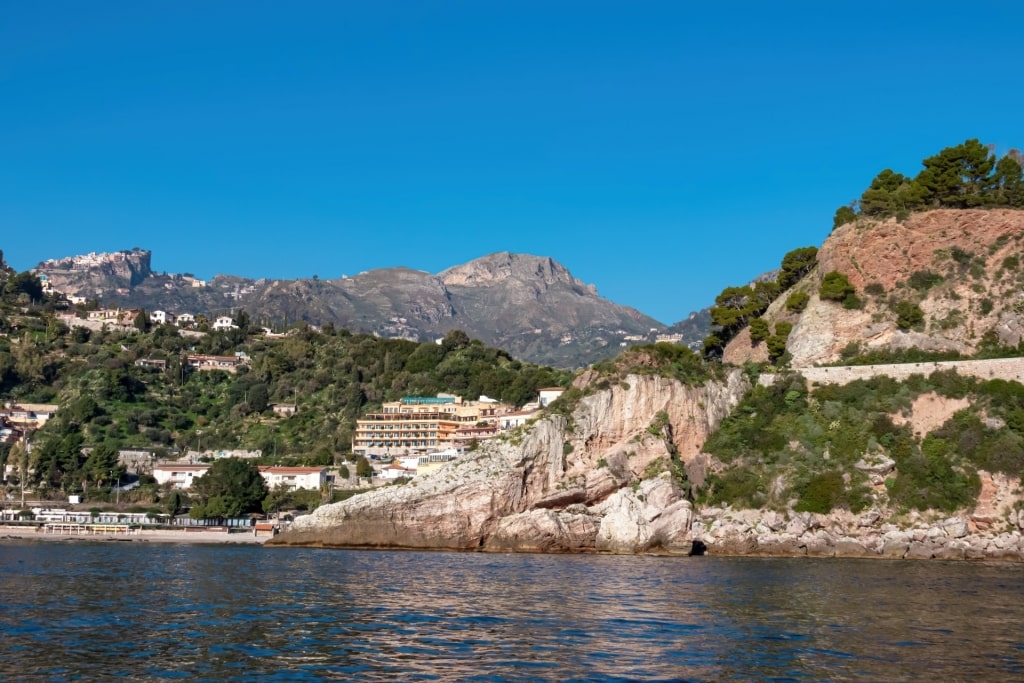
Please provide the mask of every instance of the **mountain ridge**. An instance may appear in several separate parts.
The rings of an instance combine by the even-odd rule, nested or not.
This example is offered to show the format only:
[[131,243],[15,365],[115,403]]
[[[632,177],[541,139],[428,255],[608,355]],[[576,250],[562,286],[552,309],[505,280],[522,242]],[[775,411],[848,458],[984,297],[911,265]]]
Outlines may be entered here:
[[[128,251],[58,258],[41,262],[33,271],[46,278],[57,292],[99,300],[102,305],[206,314],[210,318],[245,310],[254,321],[269,327],[284,327],[301,321],[316,326],[331,324],[355,331],[420,341],[436,339],[457,328],[489,345],[499,347],[524,360],[559,367],[581,367],[612,356],[628,345],[658,341],[660,335],[672,335],[669,327],[635,309],[601,298],[595,285],[583,283],[555,258],[503,251],[491,253],[433,274],[404,266],[371,270],[334,279],[257,279],[219,274],[206,282],[185,274],[156,274],[150,268],[152,252],[138,248]],[[671,340],[695,345],[704,333],[692,325]]]

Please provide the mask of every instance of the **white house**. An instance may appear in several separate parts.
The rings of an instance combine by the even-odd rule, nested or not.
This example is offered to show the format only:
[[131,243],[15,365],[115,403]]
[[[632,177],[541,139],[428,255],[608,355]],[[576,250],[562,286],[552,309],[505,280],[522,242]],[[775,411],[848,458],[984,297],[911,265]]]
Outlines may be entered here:
[[160,485],[168,484],[174,489],[188,489],[195,478],[203,475],[210,468],[209,464],[162,463],[153,466],[153,476]]
[[174,314],[160,310],[156,310],[149,314],[150,323],[163,325],[164,324],[174,324],[176,320]]
[[268,488],[272,489],[282,484],[286,485],[291,489],[305,489],[318,490],[326,484],[327,478],[327,467],[294,467],[272,466],[260,466],[259,471],[266,481]]
[[190,313],[183,313],[176,316],[177,325],[180,327],[192,327],[195,323],[195,316]]
[[539,402],[541,407],[547,407],[551,402],[555,400],[563,394],[565,390],[560,387],[552,387],[550,388],[544,388],[539,390]]
[[220,316],[214,321],[212,328],[215,330],[222,330],[237,329],[237,326],[230,316]]
[[380,473],[381,478],[392,480],[404,477],[414,477],[417,473],[416,469],[407,468],[397,463],[392,463],[381,468]]
[[499,417],[501,430],[507,430],[514,429],[525,424],[530,420],[538,416],[538,410],[524,410],[505,414]]

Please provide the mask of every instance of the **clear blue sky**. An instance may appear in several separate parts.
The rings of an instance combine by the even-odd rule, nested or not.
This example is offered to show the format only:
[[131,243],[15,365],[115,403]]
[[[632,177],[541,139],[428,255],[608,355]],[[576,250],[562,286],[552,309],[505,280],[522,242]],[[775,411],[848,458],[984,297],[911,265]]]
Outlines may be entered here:
[[490,1],[331,2],[123,1],[25,2],[2,0],[0,4],[0,249],[20,271],[50,257],[140,247],[152,250],[155,270],[281,278],[335,277],[381,267],[406,266],[434,273],[489,253],[505,250],[553,257],[606,297],[670,324],[709,304],[720,291],[776,267],[789,249],[823,242],[836,207],[857,197],[883,167],[915,175],[923,158],[972,137],[1005,149],[1024,145],[1024,43],[1020,38],[1022,13],[1013,2],[568,2]]

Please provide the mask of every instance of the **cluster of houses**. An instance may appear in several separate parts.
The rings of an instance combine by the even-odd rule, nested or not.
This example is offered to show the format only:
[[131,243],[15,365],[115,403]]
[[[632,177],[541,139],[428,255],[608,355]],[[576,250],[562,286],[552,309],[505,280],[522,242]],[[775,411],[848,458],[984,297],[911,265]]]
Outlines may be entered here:
[[[123,326],[132,326],[142,309],[101,308],[93,310],[87,311],[84,319],[72,313],[61,315],[61,319],[72,324],[77,320],[83,320],[95,323]],[[198,317],[190,313],[175,314],[161,310],[155,310],[146,314],[152,324],[164,325],[168,324],[192,330],[205,320],[203,316]],[[239,328],[231,316],[220,316],[215,318],[211,325],[213,330],[228,330]]]
[[[220,370],[230,373],[235,373],[238,368],[249,363],[250,359],[245,352],[237,352],[231,356],[223,355],[187,354],[184,363],[191,369],[201,371]],[[134,365],[144,369],[160,371],[166,370],[168,362],[164,359],[146,358],[139,358],[134,361]]]
[[[7,402],[0,407],[0,444],[15,444],[25,438],[25,434],[39,428],[44,424],[56,413],[58,406],[51,404],[38,404]],[[15,470],[16,464],[8,460],[2,472],[2,479],[6,480]]]
[[[368,457],[374,469],[374,477],[386,480],[423,476],[458,458],[474,443],[491,438],[522,425],[539,415],[540,411],[563,393],[564,389],[553,387],[540,390],[538,400],[517,409],[484,396],[474,401],[464,401],[461,397],[444,394],[432,397],[406,397],[398,401],[383,404],[381,412],[369,414],[358,420],[353,445],[353,454]],[[332,481],[327,467],[290,467],[260,466],[259,470],[271,488],[283,484],[290,488],[319,489]],[[202,476],[210,467],[210,463],[196,462],[195,453],[189,453],[181,461],[157,463],[152,469],[152,474],[159,484],[179,489],[188,489],[196,477]],[[223,452],[217,456],[244,457],[232,452]],[[285,414],[291,405],[282,405]]]

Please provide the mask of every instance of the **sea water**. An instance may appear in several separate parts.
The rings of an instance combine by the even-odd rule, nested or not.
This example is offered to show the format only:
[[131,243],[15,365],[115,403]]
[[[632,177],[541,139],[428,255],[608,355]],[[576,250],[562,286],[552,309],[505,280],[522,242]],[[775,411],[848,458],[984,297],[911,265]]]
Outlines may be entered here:
[[1024,565],[929,561],[503,554],[299,549],[130,542],[36,542],[0,541],[0,679],[7,681],[231,681],[1024,681]]

